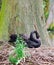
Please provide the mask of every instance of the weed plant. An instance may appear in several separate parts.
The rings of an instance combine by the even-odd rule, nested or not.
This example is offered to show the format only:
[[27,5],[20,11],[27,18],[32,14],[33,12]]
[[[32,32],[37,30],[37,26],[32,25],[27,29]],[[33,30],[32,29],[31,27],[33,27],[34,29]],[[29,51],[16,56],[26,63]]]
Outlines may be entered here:
[[16,64],[20,63],[21,60],[25,57],[25,53],[24,50],[25,46],[24,43],[25,43],[22,38],[18,36],[17,41],[16,39],[15,45],[16,45],[14,49],[14,53],[9,56],[9,61],[14,65],[15,64],[16,65]]

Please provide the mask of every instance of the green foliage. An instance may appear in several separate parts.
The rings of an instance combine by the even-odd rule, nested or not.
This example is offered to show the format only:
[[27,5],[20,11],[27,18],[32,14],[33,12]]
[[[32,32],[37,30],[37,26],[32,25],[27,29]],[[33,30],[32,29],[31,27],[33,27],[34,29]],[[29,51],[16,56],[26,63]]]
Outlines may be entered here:
[[20,59],[24,57],[24,51],[23,53],[24,48],[24,44],[20,44],[22,43],[18,44],[17,45],[15,49],[15,53],[17,54],[18,59]]
[[50,31],[54,32],[54,23],[51,23],[48,29],[48,31]]
[[21,59],[25,57],[24,48],[25,47],[24,42],[21,37],[18,37],[16,43],[15,42],[16,46],[14,50],[14,53],[9,56],[9,61],[13,64],[15,64],[18,63],[16,64],[20,63]]
[[17,60],[16,58],[11,55],[9,56],[9,60],[12,64],[16,64]]
[[49,13],[49,0],[43,0],[44,12],[45,20],[47,20]]

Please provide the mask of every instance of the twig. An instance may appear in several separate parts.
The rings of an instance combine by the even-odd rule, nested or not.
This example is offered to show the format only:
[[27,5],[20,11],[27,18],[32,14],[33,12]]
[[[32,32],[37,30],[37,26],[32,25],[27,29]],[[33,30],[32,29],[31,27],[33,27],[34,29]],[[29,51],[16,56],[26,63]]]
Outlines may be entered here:
[[37,29],[37,27],[34,23],[34,27],[36,31]]
[[0,64],[12,64],[9,62],[7,62],[3,61],[5,62],[0,62]]

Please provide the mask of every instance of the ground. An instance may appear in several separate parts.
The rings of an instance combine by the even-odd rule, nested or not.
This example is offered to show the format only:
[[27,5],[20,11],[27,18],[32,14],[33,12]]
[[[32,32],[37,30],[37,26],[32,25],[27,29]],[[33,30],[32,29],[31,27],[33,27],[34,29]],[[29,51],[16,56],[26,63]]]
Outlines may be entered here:
[[[43,46],[42,48],[42,46],[38,48],[31,48],[33,49],[29,48],[31,49],[27,48],[26,50],[28,51],[26,52],[29,56],[26,58],[24,59],[26,60],[22,60],[19,65],[54,65],[54,47],[45,47]],[[13,49],[13,47],[6,42],[5,43],[7,44],[0,45],[0,65],[13,65],[9,62],[8,57],[9,55]],[[3,43],[5,42],[0,42]]]

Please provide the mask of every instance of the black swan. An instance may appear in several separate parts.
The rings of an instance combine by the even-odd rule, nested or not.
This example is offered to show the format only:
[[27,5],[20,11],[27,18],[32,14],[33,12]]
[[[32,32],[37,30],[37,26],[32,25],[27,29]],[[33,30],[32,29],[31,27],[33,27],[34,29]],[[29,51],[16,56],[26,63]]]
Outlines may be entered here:
[[[39,39],[40,37],[38,32],[36,31],[34,31],[30,33],[30,37],[29,38],[23,34],[19,34],[20,38],[21,36],[22,38],[26,43],[26,46],[29,48],[36,48],[40,47],[41,43],[41,40]],[[10,40],[7,42],[13,42],[11,43],[16,42],[17,36],[17,34],[13,34],[10,36]],[[35,33],[35,37],[34,39],[34,35]]]
[[[28,38],[26,38],[28,37],[22,34],[20,35],[27,44],[28,47],[31,48],[36,48],[40,47],[41,43],[40,37],[37,31],[34,31],[30,33],[30,37]],[[35,35],[36,38],[34,38],[34,33]]]

